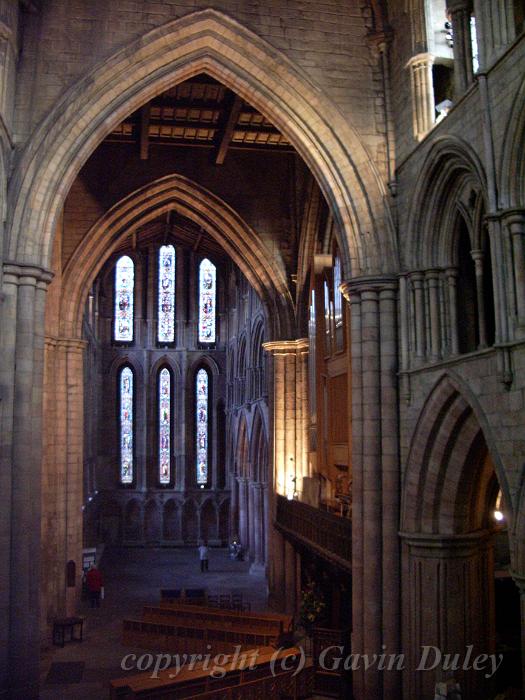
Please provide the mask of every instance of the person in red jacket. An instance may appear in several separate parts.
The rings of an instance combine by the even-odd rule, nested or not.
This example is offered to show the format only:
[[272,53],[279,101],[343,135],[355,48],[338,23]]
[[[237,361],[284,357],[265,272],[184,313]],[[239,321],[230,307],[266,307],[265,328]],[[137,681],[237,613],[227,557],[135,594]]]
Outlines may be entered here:
[[90,600],[91,600],[91,608],[100,607],[101,592],[103,585],[103,579],[102,574],[95,564],[93,564],[88,571],[86,575],[86,582]]

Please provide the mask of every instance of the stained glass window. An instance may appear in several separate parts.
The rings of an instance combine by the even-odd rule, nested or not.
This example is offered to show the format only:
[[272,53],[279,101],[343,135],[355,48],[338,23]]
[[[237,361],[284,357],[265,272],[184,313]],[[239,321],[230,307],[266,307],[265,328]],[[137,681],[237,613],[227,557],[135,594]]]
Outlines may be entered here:
[[331,354],[332,348],[331,349],[333,329],[332,325],[333,317],[333,306],[330,293],[330,288],[328,280],[325,278],[323,282],[324,301],[325,343],[325,354]]
[[167,368],[163,368],[160,372],[159,377],[158,397],[159,411],[159,480],[161,484],[169,484],[171,475],[170,471],[171,419],[171,374]]
[[344,346],[343,317],[343,299],[341,291],[342,275],[341,261],[340,256],[336,254],[334,262],[334,316],[335,328],[336,350],[342,350]]
[[115,273],[115,308],[114,337],[115,341],[130,342],[133,340],[134,286],[134,264],[129,256],[121,256],[117,262]]
[[316,424],[316,381],[315,377],[316,359],[316,307],[315,290],[311,288],[308,331],[309,329],[309,352],[308,356],[309,370],[309,401],[311,420],[312,424]]
[[133,377],[133,373],[130,367],[124,367],[120,373],[119,391],[120,395],[120,478],[121,484],[130,484],[133,480]]
[[159,255],[158,319],[158,342],[163,343],[172,343],[175,339],[175,251],[174,246],[170,245],[160,246]]
[[199,342],[206,343],[214,343],[216,334],[216,268],[207,258],[200,263],[199,272]]
[[471,43],[472,57],[472,68],[474,73],[477,73],[479,69],[479,51],[477,37],[476,20],[474,15],[471,15],[470,22]]
[[209,386],[209,379],[208,372],[204,369],[200,369],[197,374],[196,381],[196,451],[197,485],[206,485],[208,478],[208,420]]

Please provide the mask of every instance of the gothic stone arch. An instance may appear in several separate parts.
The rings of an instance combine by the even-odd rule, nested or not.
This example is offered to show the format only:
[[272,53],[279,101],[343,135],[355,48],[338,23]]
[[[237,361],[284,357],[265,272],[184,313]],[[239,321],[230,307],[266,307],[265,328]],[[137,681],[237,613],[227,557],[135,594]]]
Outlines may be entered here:
[[70,258],[63,273],[63,285],[61,317],[61,332],[65,337],[80,336],[83,309],[90,286],[103,265],[118,246],[122,239],[145,224],[170,210],[174,210],[195,222],[219,241],[258,293],[266,309],[268,320],[272,319],[273,332],[279,337],[286,336],[293,332],[294,320],[293,304],[282,265],[267,248],[258,234],[246,224],[236,212],[218,197],[189,179],[179,175],[171,175],[159,179],[132,193],[114,206],[91,227]]
[[355,275],[386,271],[397,256],[392,223],[386,204],[385,190],[375,167],[355,131],[337,108],[309,78],[285,56],[234,20],[217,11],[209,9],[191,14],[155,29],[110,57],[68,90],[37,129],[24,151],[12,179],[8,197],[12,214],[9,220],[8,255],[10,259],[48,265],[57,221],[64,200],[76,175],[98,143],[128,114],[168,87],[204,72],[221,81],[268,116],[290,140],[316,177],[342,232],[341,248],[345,253],[345,269]]
[[[407,697],[411,700],[432,694],[440,672],[433,670],[414,672],[421,660],[422,648],[435,645],[442,653],[464,653],[468,645],[472,645],[474,654],[493,653],[495,641],[492,533],[489,518],[489,508],[498,476],[499,486],[508,498],[508,487],[494,447],[494,442],[482,412],[471,392],[455,377],[445,374],[437,383],[427,400],[412,438],[403,485],[401,525],[402,546],[403,606],[405,620],[403,646],[407,656],[406,671]],[[460,669],[453,676],[460,682],[464,697],[468,700],[483,696],[487,682],[480,673]]]

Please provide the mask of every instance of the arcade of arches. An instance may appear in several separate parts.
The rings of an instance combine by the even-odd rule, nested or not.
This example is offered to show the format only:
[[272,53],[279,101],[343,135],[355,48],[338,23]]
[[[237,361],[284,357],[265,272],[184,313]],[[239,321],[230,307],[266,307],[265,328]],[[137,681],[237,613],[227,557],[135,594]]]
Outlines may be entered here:
[[[326,603],[322,624],[340,631],[353,654],[396,654],[405,662],[392,670],[358,665],[351,675],[355,700],[431,698],[439,683],[459,683],[465,700],[520,696],[525,655],[525,47],[523,3],[516,0],[296,0],[268,3],[177,0],[93,3],[0,0],[0,164],[1,240],[0,467],[2,576],[0,586],[0,698],[38,698],[40,649],[49,641],[51,621],[79,610],[83,548],[225,546],[237,538],[254,574],[267,576],[268,607],[298,615],[304,587],[314,584]],[[489,678],[472,664],[420,669],[421,649],[432,646],[444,653],[503,659]]]

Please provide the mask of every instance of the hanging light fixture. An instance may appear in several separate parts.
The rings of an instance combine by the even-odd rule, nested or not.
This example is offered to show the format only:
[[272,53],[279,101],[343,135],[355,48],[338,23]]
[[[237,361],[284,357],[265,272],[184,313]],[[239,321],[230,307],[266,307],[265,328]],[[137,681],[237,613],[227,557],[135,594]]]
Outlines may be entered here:
[[502,493],[499,489],[498,493],[493,514],[494,519],[498,522],[502,522],[505,518],[502,508]]

